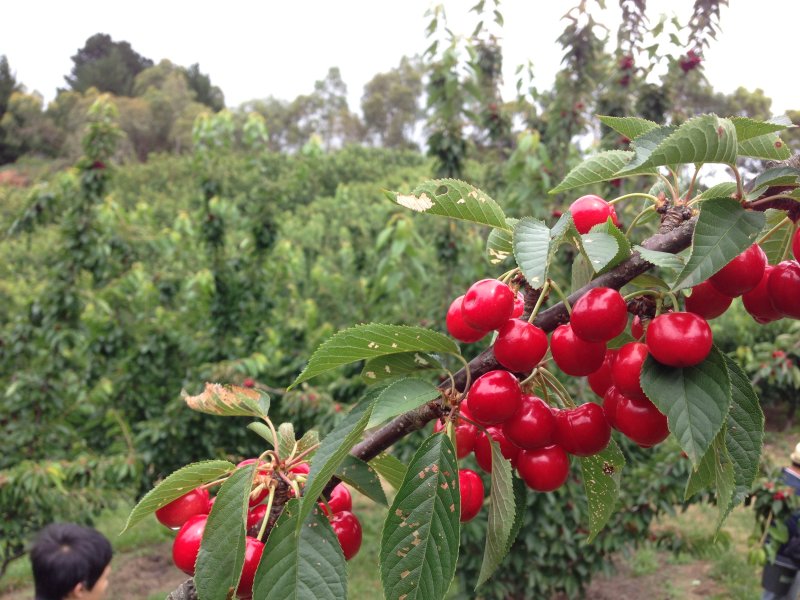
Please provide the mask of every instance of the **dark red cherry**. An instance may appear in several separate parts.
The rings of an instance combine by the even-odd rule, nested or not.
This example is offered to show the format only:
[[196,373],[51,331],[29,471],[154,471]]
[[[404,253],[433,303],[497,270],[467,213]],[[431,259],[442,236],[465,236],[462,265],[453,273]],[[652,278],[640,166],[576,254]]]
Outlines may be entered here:
[[513,372],[528,373],[540,362],[546,353],[548,348],[547,336],[543,330],[525,321],[511,318],[500,329],[497,337],[493,346],[493,351],[496,358],[501,365]]
[[768,284],[771,273],[774,271],[775,267],[767,265],[762,278],[758,285],[752,290],[742,296],[742,302],[747,312],[758,322],[762,324],[781,319],[783,315],[773,304],[772,297],[769,291]]
[[495,370],[486,373],[477,379],[469,390],[466,401],[468,410],[475,420],[482,424],[499,424],[511,417],[516,411],[520,403],[522,394],[519,382],[510,372],[503,370]]
[[641,400],[648,399],[641,387],[640,378],[643,363],[648,355],[648,349],[646,344],[638,342],[632,342],[622,346],[612,367],[612,376],[614,385],[621,394]]
[[173,559],[175,566],[190,576],[194,576],[195,566],[208,516],[209,515],[196,515],[189,518],[180,529],[173,542],[172,553]]
[[612,367],[618,352],[618,349],[607,349],[603,363],[599,369],[588,375],[587,380],[593,392],[602,398],[609,387],[613,384],[612,373]]
[[247,536],[245,542],[245,547],[244,562],[240,579],[237,587],[236,594],[237,598],[242,599],[248,599],[252,598],[252,591],[255,574],[260,562],[264,548],[264,543],[253,537]]
[[563,324],[556,328],[551,337],[550,347],[553,358],[556,364],[564,373],[575,376],[586,376],[602,367],[606,352],[606,344],[602,342],[586,342],[575,335],[570,324]]
[[336,534],[343,551],[346,560],[349,560],[357,554],[361,546],[362,540],[362,527],[357,517],[351,511],[342,511],[329,518],[332,528]]
[[167,527],[174,528],[179,528],[192,516],[205,514],[206,516],[210,511],[210,499],[209,492],[205,489],[197,488],[180,497],[159,509],[155,512],[157,520]]
[[465,323],[476,330],[488,331],[500,328],[510,318],[514,308],[515,293],[507,285],[495,279],[484,279],[473,284],[465,294],[462,304],[462,316]]
[[519,453],[516,467],[520,476],[531,489],[542,492],[554,491],[566,482],[569,474],[569,458],[566,452],[556,444],[536,450],[524,450]]
[[657,361],[665,365],[676,367],[687,367],[699,364],[707,357],[711,350],[713,343],[712,332],[707,322],[701,317],[693,313],[679,312],[658,315],[649,325],[646,336],[646,342],[649,351]]
[[266,510],[267,508],[266,504],[261,504],[254,507],[248,511],[246,529],[250,529],[261,523],[261,522],[266,514]]
[[617,400],[615,417],[617,429],[641,447],[651,447],[663,441],[669,434],[667,419],[655,406],[650,400],[639,400],[620,395]]
[[[480,432],[476,441],[474,451],[476,461],[481,468],[488,473],[492,473],[492,459],[491,446],[486,434]],[[507,439],[500,427],[487,427],[487,431],[492,438],[498,445],[502,455],[514,465],[519,452],[519,448]]]
[[572,215],[576,228],[580,234],[587,234],[593,226],[606,222],[610,216],[615,227],[619,225],[617,216],[614,207],[600,197],[595,195],[586,195],[577,199],[570,205],[569,210]]
[[488,332],[471,327],[465,323],[462,314],[462,305],[464,297],[463,295],[455,299],[451,304],[447,312],[446,319],[446,326],[449,334],[454,338],[465,343],[471,343],[476,342],[483,338]]
[[[333,514],[344,511],[352,511],[352,497],[349,490],[343,483],[339,483],[334,488],[328,501],[328,505]],[[320,502],[319,505],[324,514],[328,514],[328,511],[323,502]]]
[[766,255],[758,244],[754,244],[733,259],[724,267],[708,280],[720,293],[733,297],[739,296],[750,291],[757,286],[763,276],[763,272],[768,262]]
[[644,326],[640,316],[639,315],[635,315],[632,320],[631,325],[631,334],[634,339],[638,341],[641,340],[644,334]]
[[775,266],[768,278],[768,290],[773,306],[783,315],[795,319],[800,319],[800,263],[793,261],[784,261]]
[[517,318],[521,317],[524,312],[524,294],[520,291],[518,291],[515,296],[514,301],[514,306],[512,311],[511,318]]
[[574,334],[586,342],[606,342],[614,338],[623,332],[627,325],[627,306],[621,294],[616,290],[599,286],[588,291],[574,304],[570,320]]
[[589,456],[599,453],[608,445],[611,434],[611,429],[601,406],[591,402],[576,407],[560,410],[555,413],[556,421],[556,443],[569,453],[578,456]]
[[604,396],[603,405],[604,414],[609,425],[615,429],[617,429],[616,414],[617,407],[619,400],[622,396],[614,386],[609,387]]
[[723,314],[728,308],[732,302],[733,298],[718,291],[708,280],[693,287],[691,295],[686,298],[685,305],[686,311],[699,315],[707,320],[715,318]]
[[541,398],[528,394],[524,394],[519,408],[511,418],[501,425],[505,438],[520,448],[525,449],[535,449],[553,444],[555,435],[555,420],[552,410]]
[[475,471],[468,469],[459,469],[459,482],[461,505],[460,521],[463,523],[472,520],[479,512],[482,506],[484,499],[484,485],[479,475]]
[[[466,457],[469,453],[473,451],[476,440],[478,436],[478,429],[471,423],[458,419],[454,425],[456,445],[456,454],[459,459]],[[434,431],[437,432],[444,430],[444,425],[441,421],[437,420],[434,426]],[[466,413],[466,405],[461,408],[462,413]]]

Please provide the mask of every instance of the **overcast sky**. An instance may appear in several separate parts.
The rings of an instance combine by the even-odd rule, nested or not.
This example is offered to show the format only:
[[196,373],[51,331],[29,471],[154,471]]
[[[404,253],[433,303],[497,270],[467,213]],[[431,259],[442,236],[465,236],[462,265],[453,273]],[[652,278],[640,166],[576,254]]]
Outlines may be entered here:
[[[48,1],[34,0],[6,0],[0,11],[0,54],[6,54],[17,80],[51,100],[73,66],[70,58],[94,33],[108,33],[116,41],[127,40],[137,52],[157,62],[164,57],[184,67],[196,62],[224,92],[227,106],[270,95],[287,100],[311,91],[315,80],[323,78],[330,66],[338,66],[348,87],[351,108],[357,109],[364,84],[375,74],[395,67],[402,56],[420,53],[429,45],[424,32],[427,21],[424,14],[431,0],[344,0],[188,2],[183,0],[140,0],[126,3],[95,0]],[[749,89],[762,88],[773,100],[773,113],[800,108],[800,88],[795,69],[796,44],[788,24],[800,22],[800,0],[731,0],[731,7],[722,9],[722,33],[706,54],[706,75],[717,91],[730,92],[741,84]],[[538,87],[549,88],[562,57],[555,39],[564,28],[560,18],[578,0],[505,0],[500,6],[506,22],[502,35],[507,96],[512,95],[515,66],[532,60]],[[456,33],[468,35],[478,20],[468,10],[475,2],[445,0],[449,24]],[[686,23],[694,0],[649,0],[648,11],[653,26],[661,13],[676,14]],[[620,11],[617,0],[606,0],[608,9],[597,14],[615,33]],[[778,73],[789,66],[790,73]]]

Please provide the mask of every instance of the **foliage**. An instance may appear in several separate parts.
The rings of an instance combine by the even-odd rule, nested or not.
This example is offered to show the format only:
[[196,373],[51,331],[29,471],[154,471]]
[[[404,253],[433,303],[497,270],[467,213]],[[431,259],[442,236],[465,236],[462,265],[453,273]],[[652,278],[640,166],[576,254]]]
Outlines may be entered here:
[[143,70],[153,65],[153,61],[140,55],[125,41],[114,42],[108,34],[98,33],[87,39],[83,47],[71,58],[73,65],[71,72],[64,78],[72,90],[84,92],[92,87],[120,96],[130,96],[133,90],[134,79]]

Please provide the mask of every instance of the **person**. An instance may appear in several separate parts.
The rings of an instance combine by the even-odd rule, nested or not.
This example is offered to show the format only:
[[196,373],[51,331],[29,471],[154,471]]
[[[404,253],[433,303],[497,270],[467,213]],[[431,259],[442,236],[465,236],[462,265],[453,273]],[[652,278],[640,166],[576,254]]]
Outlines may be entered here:
[[105,597],[108,589],[112,548],[107,538],[94,529],[69,523],[55,523],[47,526],[38,535],[31,550],[30,555],[35,585],[35,600],[100,600]]

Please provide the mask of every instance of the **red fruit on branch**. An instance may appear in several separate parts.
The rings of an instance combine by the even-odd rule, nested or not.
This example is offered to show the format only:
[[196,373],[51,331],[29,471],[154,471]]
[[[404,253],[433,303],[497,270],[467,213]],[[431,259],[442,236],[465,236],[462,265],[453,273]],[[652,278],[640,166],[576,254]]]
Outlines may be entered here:
[[609,387],[613,386],[612,371],[612,367],[618,353],[618,349],[607,349],[603,363],[599,369],[588,375],[587,380],[593,392],[602,398],[605,394]]
[[[334,487],[328,500],[328,505],[332,514],[344,511],[352,511],[352,497],[348,489],[343,483],[339,483]],[[329,514],[324,502],[320,502],[319,505],[324,514]]]
[[651,447],[663,441],[669,434],[667,419],[649,399],[639,400],[620,394],[616,400],[615,420],[617,429],[640,446],[646,448]]
[[638,342],[632,342],[621,346],[611,370],[614,385],[621,394],[641,400],[648,399],[641,387],[640,378],[642,366],[648,355],[648,349],[646,344]]
[[[480,432],[475,443],[474,453],[476,461],[481,469],[488,473],[492,473],[492,458],[491,445],[488,438],[485,433]],[[514,465],[520,448],[507,439],[503,431],[500,427],[490,426],[486,430],[491,437],[498,445],[502,455]]]
[[616,337],[624,331],[627,325],[627,306],[622,296],[617,290],[604,287],[598,287],[590,290],[586,293],[574,304],[570,321],[574,334],[586,342],[606,342]]
[[632,337],[637,341],[641,340],[644,334],[644,326],[641,318],[639,315],[635,315],[632,320],[630,329]]
[[649,352],[659,362],[665,365],[676,367],[690,367],[703,362],[710,352],[713,344],[713,338],[711,330],[705,319],[693,313],[679,312],[660,314],[649,325],[646,336],[646,342]]
[[616,413],[619,400],[623,395],[613,386],[609,387],[604,396],[603,403],[603,411],[607,421],[611,427],[618,430],[616,419]]
[[556,444],[563,448],[566,452],[578,456],[589,456],[599,453],[608,445],[611,434],[611,429],[601,406],[591,402],[576,407],[555,411],[556,429]]
[[715,318],[723,314],[728,309],[734,297],[721,293],[710,281],[706,281],[693,287],[691,295],[686,298],[685,303],[686,311],[696,314],[707,320]]
[[510,372],[503,370],[495,370],[484,374],[475,381],[468,393],[466,401],[469,412],[475,420],[482,424],[488,425],[501,423],[509,418],[515,413],[519,406],[522,394],[519,382]]
[[506,284],[494,279],[484,279],[473,284],[465,294],[462,304],[462,317],[466,324],[476,330],[488,331],[498,329],[510,319],[514,308],[515,293]]
[[252,598],[252,591],[255,575],[263,553],[264,545],[261,541],[253,537],[247,536],[245,542],[245,547],[244,562],[240,579],[236,591],[237,598],[244,599],[248,599]]
[[446,315],[446,326],[449,334],[454,338],[465,343],[472,343],[478,341],[485,336],[488,332],[471,327],[464,321],[462,313],[462,305],[464,297],[463,295],[455,299],[451,304]]
[[336,534],[343,551],[346,560],[352,559],[358,552],[361,546],[362,540],[362,527],[357,517],[351,511],[342,511],[329,518],[332,528]]
[[748,292],[755,288],[761,280],[764,270],[768,263],[766,255],[758,244],[754,244],[733,259],[725,266],[708,280],[721,294],[732,297],[736,297]]
[[773,307],[783,315],[795,319],[800,319],[800,263],[793,261],[784,261],[775,266],[769,276],[768,283],[768,291]]
[[772,271],[776,268],[768,264],[765,269],[761,280],[755,288],[742,296],[742,302],[747,312],[759,323],[763,324],[783,318],[783,314],[774,307],[768,284]]
[[614,207],[600,197],[595,195],[586,195],[577,199],[570,205],[569,210],[572,215],[576,228],[580,234],[587,234],[593,226],[604,223],[610,218],[615,226],[619,226],[619,222]]
[[522,320],[511,318],[499,330],[493,349],[494,354],[498,362],[504,367],[513,372],[528,373],[541,361],[548,349],[548,342],[546,332],[532,324]]
[[581,339],[575,334],[570,324],[563,324],[556,328],[551,337],[550,346],[552,355],[556,364],[564,373],[575,376],[586,376],[602,367],[606,352],[606,342],[588,342]]
[[529,450],[539,448],[553,444],[555,435],[555,419],[551,409],[540,397],[524,394],[520,406],[513,416],[503,424],[502,431],[506,438],[520,448]]
[[187,520],[181,528],[173,541],[172,554],[175,566],[190,576],[194,576],[195,566],[208,516],[206,515],[195,515]]
[[245,378],[243,382],[243,386],[247,388],[254,388],[255,384],[255,381],[251,378]]
[[[454,431],[456,443],[456,454],[459,459],[466,457],[469,453],[473,451],[478,434],[477,428],[471,423],[457,419],[454,427]],[[437,420],[434,426],[434,431],[437,432],[444,430],[444,425],[441,421]],[[461,412],[469,418],[466,406],[462,405]]]
[[185,524],[190,517],[197,515],[207,515],[210,511],[210,496],[207,489],[197,488],[180,497],[159,509],[155,513],[157,520],[167,527],[173,528],[178,528]]
[[524,295],[520,290],[515,295],[513,308],[511,318],[517,318],[521,317],[524,311],[525,299]]
[[566,482],[569,474],[569,458],[566,452],[556,444],[541,449],[521,451],[518,457],[516,467],[519,474],[528,487],[536,491],[547,492],[556,490]]
[[461,503],[460,521],[463,523],[472,520],[479,512],[482,506],[484,499],[484,485],[479,475],[475,471],[468,469],[459,469],[459,483]]
[[248,511],[246,526],[248,530],[262,522],[263,518],[265,517],[266,513],[267,506],[265,504],[261,504],[253,508]]

